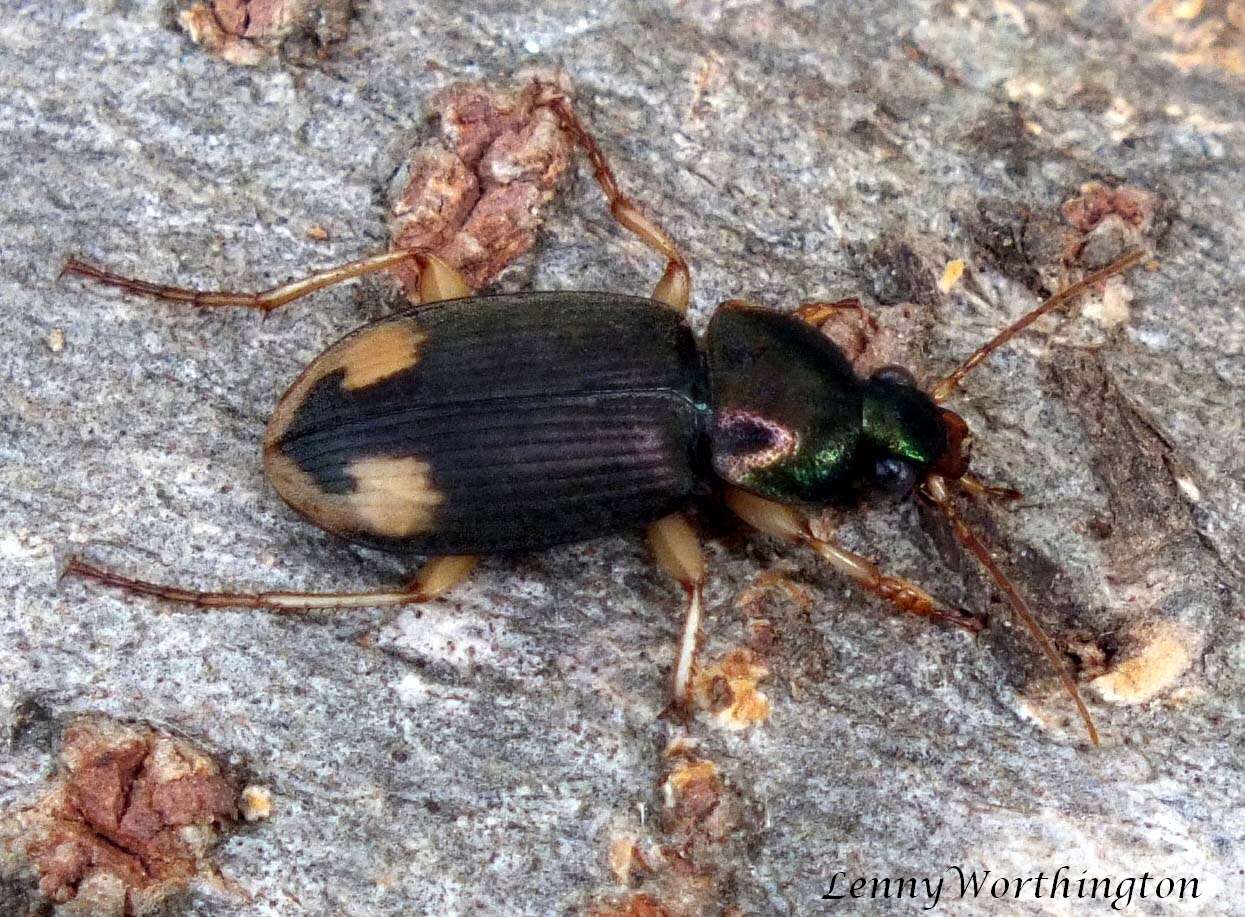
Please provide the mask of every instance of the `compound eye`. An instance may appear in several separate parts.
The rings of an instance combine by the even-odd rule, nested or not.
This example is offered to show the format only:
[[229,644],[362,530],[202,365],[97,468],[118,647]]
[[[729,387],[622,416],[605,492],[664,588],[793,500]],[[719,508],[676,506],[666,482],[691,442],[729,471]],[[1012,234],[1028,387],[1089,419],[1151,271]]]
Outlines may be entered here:
[[911,388],[917,388],[917,382],[913,374],[907,368],[897,365],[886,365],[876,370],[870,377],[874,381],[888,383]]
[[874,486],[887,493],[897,496],[904,496],[912,490],[917,481],[917,470],[913,464],[903,459],[891,456],[877,459],[875,465],[873,477]]

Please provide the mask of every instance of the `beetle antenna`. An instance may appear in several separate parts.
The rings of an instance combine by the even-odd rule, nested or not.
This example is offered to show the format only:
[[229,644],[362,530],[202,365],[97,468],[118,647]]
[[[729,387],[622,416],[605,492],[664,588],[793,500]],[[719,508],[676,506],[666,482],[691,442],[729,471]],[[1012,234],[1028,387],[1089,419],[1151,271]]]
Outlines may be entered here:
[[1016,617],[1022,622],[1048,659],[1073,702],[1094,746],[1100,745],[1098,732],[1092,717],[1080,694],[1075,682],[1052,640],[1038,621],[1027,602],[1016,587],[992,558],[988,549],[958,513],[952,503],[944,478],[931,476],[922,488],[922,493],[945,514],[957,538],[976,558],[1008,600]]
[[1142,250],[1136,249],[1129,252],[1107,266],[1054,294],[1040,305],[1024,315],[975,351],[957,368],[933,387],[930,395],[937,404],[945,401],[968,373],[987,358],[990,354],[1044,315],[1069,302],[1099,283],[1124,272],[1140,261],[1146,255]]

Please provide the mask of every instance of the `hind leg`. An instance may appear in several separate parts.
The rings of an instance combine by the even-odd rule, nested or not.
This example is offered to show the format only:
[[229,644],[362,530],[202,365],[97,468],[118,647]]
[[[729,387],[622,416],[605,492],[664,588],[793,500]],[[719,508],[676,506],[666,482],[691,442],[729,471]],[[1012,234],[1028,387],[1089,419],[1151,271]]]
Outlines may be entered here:
[[210,291],[164,285],[124,276],[71,257],[66,260],[61,274],[75,274],[105,285],[116,287],[133,293],[163,300],[189,303],[197,307],[241,307],[255,309],[266,313],[316,291],[341,282],[391,267],[415,255],[411,252],[390,252],[341,265],[265,291],[250,293],[220,290]]
[[228,591],[205,592],[124,576],[72,558],[63,574],[89,580],[134,594],[156,597],[177,604],[202,609],[260,609],[283,613],[327,609],[345,609],[416,604],[426,602],[441,596],[470,573],[479,558],[471,556],[445,556],[431,559],[400,590],[342,593],[270,592],[253,593]]
[[64,264],[61,274],[74,274],[104,285],[115,287],[131,293],[167,301],[182,302],[202,308],[237,307],[255,309],[266,313],[329,286],[389,268],[409,259],[415,260],[420,266],[420,299],[424,303],[469,296],[473,293],[460,274],[439,258],[425,253],[410,251],[394,251],[346,263],[264,291],[252,293],[221,290],[202,290],[164,285],[125,276],[71,257]]

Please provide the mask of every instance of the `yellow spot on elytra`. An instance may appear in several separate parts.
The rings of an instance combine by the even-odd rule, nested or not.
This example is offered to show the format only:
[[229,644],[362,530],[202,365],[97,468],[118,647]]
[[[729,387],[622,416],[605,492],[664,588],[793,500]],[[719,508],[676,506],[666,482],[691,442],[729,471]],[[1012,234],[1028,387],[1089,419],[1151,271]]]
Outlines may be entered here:
[[365,327],[332,346],[307,366],[303,373],[281,398],[269,422],[264,441],[266,455],[277,446],[301,408],[309,392],[325,378],[339,371],[344,371],[342,387],[347,390],[355,390],[372,384],[409,368],[418,362],[421,347],[428,335],[413,318],[404,316]]
[[418,361],[419,347],[427,335],[410,320],[397,320],[382,323],[361,332],[347,341],[339,358],[339,366],[345,370],[343,389],[354,390],[368,386],[410,368]]
[[955,259],[947,263],[942,276],[938,284],[939,290],[944,294],[950,292],[962,278],[966,268],[966,263],[961,259]]
[[1172,685],[1188,668],[1192,661],[1191,645],[1194,641],[1193,636],[1172,625],[1158,625],[1151,632],[1147,641],[1106,673],[1093,680],[1090,685],[1107,702],[1125,704],[1139,703],[1150,699]]
[[344,493],[327,492],[276,447],[265,448],[265,470],[281,497],[294,509],[320,527],[341,535],[359,534],[390,538],[404,538],[432,531],[435,525],[435,511],[445,498],[430,481],[430,465],[414,457],[367,457],[351,462],[346,469],[355,484],[354,490]]
[[425,531],[430,527],[434,510],[445,498],[430,483],[430,468],[427,463],[413,457],[385,458],[361,458],[348,466],[348,472],[356,483],[356,490],[343,496],[365,531],[392,537],[404,537]]

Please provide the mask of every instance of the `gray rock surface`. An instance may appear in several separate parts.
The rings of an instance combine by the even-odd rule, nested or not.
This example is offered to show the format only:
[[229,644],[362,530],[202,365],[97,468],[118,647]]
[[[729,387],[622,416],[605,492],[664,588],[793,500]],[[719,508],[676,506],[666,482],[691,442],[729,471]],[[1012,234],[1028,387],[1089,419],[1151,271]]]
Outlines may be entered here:
[[[555,914],[619,892],[606,857],[617,835],[655,831],[669,725],[661,720],[680,602],[634,537],[484,563],[471,582],[426,610],[284,617],[246,613],[192,613],[56,579],[58,562],[74,551],[127,570],[204,586],[350,588],[401,580],[402,561],[334,544],[288,514],[260,476],[256,446],[269,408],[307,360],[340,335],[393,306],[379,283],[338,288],[269,316],[172,308],[55,278],[67,251],[163,281],[255,288],[385,247],[385,183],[421,125],[426,98],[451,81],[506,75],[530,63],[562,62],[625,183],[684,245],[695,272],[698,328],[719,300],[740,295],[785,309],[802,299],[861,295],[923,378],[933,378],[1059,282],[1060,206],[1093,178],[1149,190],[1165,202],[1149,233],[1158,269],[1134,272],[1113,305],[1025,336],[973,376],[956,402],[977,433],[976,468],[1025,491],[1023,504],[982,522],[1061,644],[1077,651],[1105,745],[1090,751],[1041,660],[1008,626],[1006,611],[934,520],[909,507],[876,506],[842,520],[841,538],[953,600],[991,612],[996,626],[980,640],[892,615],[795,550],[729,531],[711,540],[706,659],[742,642],[738,597],[764,570],[781,569],[811,597],[811,613],[777,594],[765,600],[779,638],[768,658],[772,717],[754,728],[726,732],[702,717],[691,730],[743,804],[720,898],[750,914],[814,914],[832,874],[940,877],[949,863],[1023,877],[1066,864],[1074,876],[1198,876],[1198,902],[1144,901],[1145,912],[1242,912],[1242,577],[1245,572],[1245,322],[1243,303],[1245,98],[1228,3],[1191,11],[1223,27],[1202,47],[1166,4],[961,2],[479,2],[392,0],[366,4],[345,43],[315,69],[236,69],[191,45],[160,2],[97,0],[81,4],[9,1],[0,28],[0,314],[0,584],[0,803],[18,803],[55,760],[57,726],[78,712],[145,721],[186,734],[273,794],[273,815],[225,841],[219,865],[246,895],[196,890],[174,909],[183,914]],[[573,188],[554,204],[542,240],[497,287],[649,290],[659,266],[610,222],[583,167]],[[941,906],[955,913],[1067,912],[1067,902],[954,900],[951,877]],[[970,271],[947,295],[936,288],[945,263],[961,257]]]

